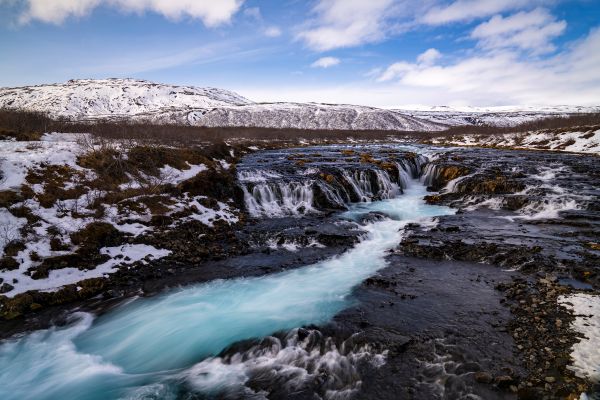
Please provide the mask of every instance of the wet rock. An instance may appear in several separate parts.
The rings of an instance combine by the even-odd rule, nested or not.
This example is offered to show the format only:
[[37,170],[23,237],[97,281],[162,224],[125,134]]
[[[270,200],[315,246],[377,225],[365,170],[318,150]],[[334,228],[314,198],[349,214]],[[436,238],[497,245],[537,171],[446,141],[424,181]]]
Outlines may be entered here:
[[378,212],[371,212],[361,217],[361,218],[359,222],[364,225],[378,221],[380,221],[386,219],[387,217],[384,213]]
[[507,375],[500,375],[502,376],[498,376],[494,379],[494,383],[500,388],[503,389],[507,389],[512,385],[514,381],[512,377]]
[[493,378],[491,374],[487,372],[483,371],[479,371],[474,374],[474,378],[477,382],[485,384],[489,384],[493,382]]
[[427,183],[431,191],[437,191],[444,187],[450,181],[469,174],[472,170],[468,167],[463,165],[455,164],[447,164],[441,163],[434,163],[433,171],[429,177]]

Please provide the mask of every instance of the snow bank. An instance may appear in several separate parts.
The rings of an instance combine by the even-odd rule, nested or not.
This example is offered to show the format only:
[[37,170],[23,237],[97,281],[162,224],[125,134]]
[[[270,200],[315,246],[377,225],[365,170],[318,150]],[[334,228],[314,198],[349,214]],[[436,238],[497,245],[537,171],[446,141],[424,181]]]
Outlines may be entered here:
[[77,156],[84,151],[83,147],[79,144],[80,134],[61,134],[53,133],[44,135],[41,141],[0,141],[0,190],[14,189],[18,189],[25,181],[28,169],[34,168],[43,163],[51,165],[67,165],[78,170],[82,170],[76,163]]
[[562,296],[558,299],[559,303],[573,311],[576,317],[572,327],[576,331],[586,336],[573,346],[571,356],[573,359],[573,364],[569,368],[579,377],[590,380],[593,382],[600,382],[600,349],[598,346],[600,343],[600,296],[581,293],[566,296]]
[[26,224],[27,220],[24,218],[18,218],[12,215],[9,211],[4,208],[0,208],[0,255],[4,251],[4,247],[10,242],[20,238],[20,234],[19,230]]
[[[149,259],[159,259],[169,255],[171,251],[143,244],[127,244],[122,246],[102,248],[100,252],[111,257],[110,260],[90,270],[80,270],[75,266],[53,270],[50,270],[48,278],[44,279],[33,279],[23,273],[31,266],[31,262],[27,259],[23,262],[18,270],[1,272],[0,275],[6,282],[12,285],[14,289],[4,295],[11,297],[30,290],[51,291],[56,290],[65,285],[74,284],[82,280],[92,278],[104,277],[111,273],[115,272],[119,266]],[[28,245],[28,249],[20,253],[16,258],[23,257],[25,252],[34,249],[43,254],[48,251],[41,246],[35,244],[32,246]]]
[[431,141],[435,144],[447,144],[461,146],[486,146],[544,150],[561,151],[592,154],[600,154],[600,130],[583,132],[583,131],[560,132],[542,131],[538,132],[518,133],[514,133],[498,135],[465,135],[459,138],[436,138]]

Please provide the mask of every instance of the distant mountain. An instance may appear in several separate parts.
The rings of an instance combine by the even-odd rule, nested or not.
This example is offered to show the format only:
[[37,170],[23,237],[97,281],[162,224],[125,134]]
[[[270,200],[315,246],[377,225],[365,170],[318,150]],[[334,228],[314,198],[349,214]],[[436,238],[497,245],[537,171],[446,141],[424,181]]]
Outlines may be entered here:
[[589,110],[583,109],[572,111],[562,108],[533,111],[508,111],[492,112],[483,110],[471,111],[459,111],[442,107],[434,110],[390,110],[363,106],[310,103],[255,103],[233,92],[221,89],[159,84],[147,81],[130,79],[105,79],[101,80],[72,80],[65,83],[0,89],[0,108],[22,109],[46,112],[53,117],[63,117],[73,120],[126,120],[214,127],[220,126],[231,127],[249,126],[271,128],[374,130],[427,131],[440,131],[450,126],[486,124],[508,126],[551,115],[561,115]]

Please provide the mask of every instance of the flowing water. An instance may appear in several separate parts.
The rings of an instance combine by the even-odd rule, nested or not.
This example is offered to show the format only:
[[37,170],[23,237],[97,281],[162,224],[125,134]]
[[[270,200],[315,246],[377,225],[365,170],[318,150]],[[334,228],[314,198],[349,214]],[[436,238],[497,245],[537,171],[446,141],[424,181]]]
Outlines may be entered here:
[[[252,368],[275,363],[301,365],[300,358],[312,366],[314,354],[296,333],[270,346],[267,352],[256,353],[225,363],[215,356],[229,345],[242,340],[267,336],[277,331],[288,331],[301,326],[326,323],[337,313],[350,305],[352,288],[384,266],[386,253],[400,242],[403,226],[410,221],[431,221],[431,217],[453,213],[450,208],[426,205],[422,198],[427,193],[420,181],[404,179],[404,193],[393,198],[350,206],[343,217],[356,220],[374,210],[389,217],[367,224],[365,237],[351,250],[339,256],[291,271],[261,277],[215,281],[174,290],[156,297],[135,299],[100,317],[78,313],[70,325],[31,333],[0,344],[0,399],[38,399],[179,398],[182,386],[201,397],[209,397],[247,380]],[[332,346],[327,355],[347,363],[352,359]],[[389,195],[396,194],[395,188],[390,186]]]

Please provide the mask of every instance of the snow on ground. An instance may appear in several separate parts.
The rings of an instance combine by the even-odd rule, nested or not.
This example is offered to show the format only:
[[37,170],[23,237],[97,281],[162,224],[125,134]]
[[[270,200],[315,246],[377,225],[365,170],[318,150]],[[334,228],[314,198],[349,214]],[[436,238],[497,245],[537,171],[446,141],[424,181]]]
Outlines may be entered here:
[[[122,246],[101,248],[100,253],[105,254],[111,257],[109,261],[97,266],[91,270],[79,270],[76,266],[53,270],[49,270],[49,277],[45,279],[35,279],[23,274],[31,264],[24,262],[18,270],[0,272],[0,276],[8,283],[15,287],[14,289],[4,295],[11,297],[29,290],[51,291],[56,290],[65,285],[74,284],[85,279],[103,277],[116,271],[118,266],[125,264],[131,264],[138,261],[142,261],[148,257],[150,259],[159,259],[169,255],[171,251],[157,248],[143,244],[127,244]],[[36,248],[42,252],[44,252],[44,248]]]
[[77,156],[85,150],[80,144],[81,134],[64,134],[52,133],[50,134],[45,134],[40,141],[0,141],[0,190],[17,189],[24,183],[27,170],[36,167],[43,163],[51,165],[67,165],[75,169],[82,170],[76,163]]
[[495,107],[491,108],[413,107],[402,109],[385,109],[356,105],[282,102],[274,103],[255,103],[233,92],[221,89],[168,85],[133,79],[96,79],[70,80],[66,83],[13,88],[0,88],[0,107],[48,112],[51,116],[86,121],[100,119],[150,121],[215,127],[230,126],[319,129],[373,129],[415,131],[440,131],[448,126],[473,125],[514,126],[521,123],[548,117],[564,116],[580,113],[598,112],[599,107],[565,106],[543,107]]
[[4,208],[0,208],[0,255],[4,250],[5,245],[12,241],[20,238],[20,234],[19,230],[26,224],[27,220],[24,218],[18,218],[12,215],[9,211]]
[[596,113],[600,111],[600,107],[588,106],[571,106],[567,105],[549,106],[506,106],[484,107],[474,107],[424,106],[415,105],[405,107],[396,111],[418,118],[451,126],[468,125],[489,125],[494,126],[509,127],[532,121],[550,117],[563,117],[575,114],[584,113]]
[[166,165],[159,169],[159,175],[157,176],[146,175],[141,172],[139,172],[143,182],[128,174],[130,178],[130,181],[119,186],[121,190],[130,189],[136,189],[146,186],[155,186],[168,183],[171,184],[176,185],[195,176],[199,173],[208,169],[207,165],[201,164],[195,165],[187,163],[190,168],[186,169],[180,170],[169,165]]
[[506,147],[524,149],[532,149],[562,151],[593,154],[600,154],[600,129],[592,131],[581,131],[559,132],[546,131],[522,133],[513,133],[494,135],[465,135],[461,137],[446,138],[440,137],[432,140],[432,144],[446,144],[462,146],[483,146]]
[[185,196],[172,206],[170,206],[171,210],[167,215],[170,215],[185,210],[190,210],[193,212],[189,216],[181,218],[177,221],[177,224],[191,220],[199,221],[208,226],[213,227],[215,221],[220,220],[225,221],[230,224],[238,222],[238,217],[228,205],[221,202],[217,202],[218,209],[214,209],[206,207],[199,202],[203,199],[206,199],[206,196],[189,197],[186,192]]
[[[7,208],[0,208],[0,257],[6,244],[14,240],[22,240],[26,246],[14,258],[20,265],[16,270],[0,270],[0,283],[14,286],[3,295],[10,297],[28,290],[53,290],[63,285],[75,283],[83,279],[103,276],[115,271],[118,265],[132,263],[146,258],[157,259],[169,254],[169,250],[162,250],[141,244],[102,249],[103,254],[111,255],[112,259],[92,270],[79,270],[77,265],[49,271],[49,278],[32,279],[28,271],[40,264],[39,259],[70,254],[73,250],[70,235],[82,229],[92,222],[104,222],[112,224],[115,228],[134,237],[147,233],[153,229],[150,225],[152,214],[146,205],[137,201],[137,197],[128,198],[137,206],[131,208],[113,204],[100,204],[104,211],[101,218],[97,216],[98,203],[107,193],[103,191],[90,189],[79,198],[56,201],[51,207],[43,207],[36,198],[28,199],[14,206],[26,206],[32,214],[40,218],[23,238],[20,229],[27,225],[27,219],[15,217]],[[53,133],[44,135],[40,141],[0,141],[0,190],[20,190],[29,170],[45,165],[67,165],[82,174],[64,183],[66,188],[73,187],[95,177],[94,171],[77,166],[77,158],[95,145],[89,136],[82,134],[66,134]],[[205,207],[199,202],[203,197],[191,197],[186,194],[180,197],[168,199],[176,204],[169,206],[173,212],[186,209],[192,211],[191,215],[176,221],[173,226],[189,220],[197,220],[209,226],[219,219],[233,224],[238,221],[235,211],[226,204],[218,202],[213,209]],[[209,169],[205,164],[194,165],[188,164],[189,168],[180,170],[167,165],[161,168],[159,177],[148,177],[150,183],[163,184],[177,184]],[[51,241],[54,237],[71,250],[51,250]],[[35,184],[30,186],[36,194],[43,194],[44,185]],[[229,168],[227,164],[221,163],[221,168]],[[127,187],[137,184],[132,180]]]
[[188,163],[190,169],[184,170],[180,170],[172,167],[168,165],[166,165],[160,169],[160,175],[169,183],[173,184],[177,184],[184,181],[189,179],[195,176],[199,173],[208,169],[205,164],[193,165]]
[[600,382],[600,338],[600,296],[582,293],[578,293],[559,297],[559,303],[571,310],[575,314],[576,318],[571,327],[579,333],[586,336],[573,346],[571,356],[573,359],[573,363],[569,368],[578,376],[582,378],[591,380],[593,382]]
[[146,259],[147,257],[151,259],[159,259],[168,256],[171,252],[170,250],[158,249],[153,246],[144,244],[124,244],[126,245],[111,247],[105,247],[100,249],[100,253],[110,256],[112,259],[96,268],[108,268],[112,269],[116,266],[122,264],[129,264]]
[[251,102],[236,93],[221,89],[157,84],[148,81],[131,79],[104,79],[98,80],[83,79],[69,81],[63,84],[40,85],[20,88],[0,88],[0,107],[27,109],[49,113],[54,117],[98,118],[116,116],[148,115],[168,110],[208,109],[225,106],[247,104]]

